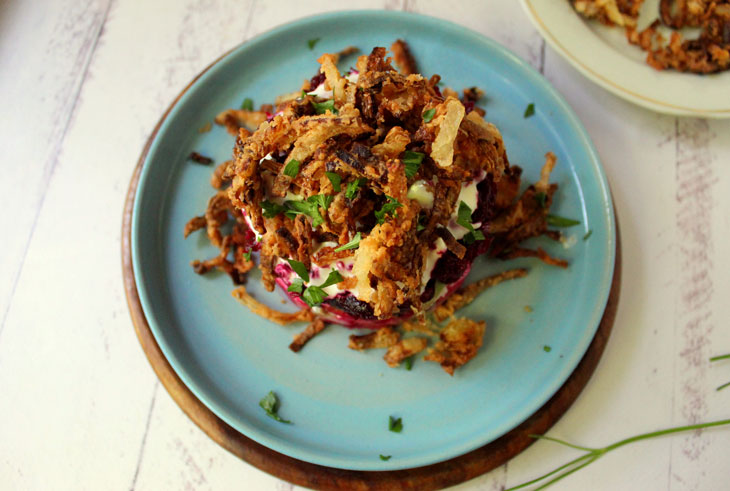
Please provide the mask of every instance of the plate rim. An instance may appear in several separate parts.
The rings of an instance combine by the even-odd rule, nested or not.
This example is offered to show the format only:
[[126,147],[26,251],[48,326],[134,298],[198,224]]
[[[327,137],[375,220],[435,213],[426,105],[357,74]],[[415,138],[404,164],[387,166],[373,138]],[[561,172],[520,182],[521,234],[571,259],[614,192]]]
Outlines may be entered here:
[[583,62],[566,47],[555,33],[541,18],[533,4],[536,0],[520,0],[523,9],[533,25],[538,31],[543,39],[571,65],[584,76],[602,88],[628,101],[645,108],[662,113],[677,116],[687,116],[719,119],[730,118],[730,107],[723,109],[700,109],[689,106],[678,105],[642,95],[611,80],[604,75],[597,72]]
[[[536,77],[541,86],[565,113],[565,124],[574,129],[578,140],[582,143],[591,161],[589,168],[595,171],[600,181],[598,185],[606,219],[608,261],[604,263],[605,277],[592,319],[596,324],[586,331],[585,338],[571,363],[571,367],[576,367],[584,354],[600,324],[601,315],[605,310],[610,293],[611,279],[615,276],[616,266],[617,234],[614,209],[607,178],[593,143],[584,127],[572,109],[554,87],[532,67],[512,52],[492,39],[458,24],[439,18],[417,14],[400,12],[364,10],[334,12],[306,17],[275,27],[235,47],[217,59],[197,76],[193,80],[180,94],[167,110],[147,144],[140,161],[141,165],[139,183],[144,186],[147,155],[155,149],[157,131],[164,128],[169,115],[173,112],[180,100],[184,98],[188,90],[203,78],[223,60],[249,44],[266,40],[282,31],[308,23],[331,20],[341,17],[363,14],[371,16],[390,16],[403,18],[418,18],[464,32],[482,43],[486,43],[524,70]],[[539,398],[543,404],[553,396],[561,386],[557,384]],[[131,233],[134,238],[136,202],[132,204]],[[517,426],[531,413],[526,411],[510,428]],[[135,240],[130,240],[132,261],[135,261]],[[566,368],[564,374],[559,378],[564,382],[570,375],[570,368]],[[144,294],[140,302],[145,305]],[[180,377],[185,381],[185,374]],[[201,399],[207,400],[203,394]]]

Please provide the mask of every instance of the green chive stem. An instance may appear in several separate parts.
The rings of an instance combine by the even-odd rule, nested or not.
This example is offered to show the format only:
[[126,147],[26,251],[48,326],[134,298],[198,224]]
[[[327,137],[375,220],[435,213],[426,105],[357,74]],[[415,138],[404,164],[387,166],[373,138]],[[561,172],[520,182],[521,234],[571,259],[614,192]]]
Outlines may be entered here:
[[[543,435],[528,435],[533,438],[547,440],[576,449],[585,451],[586,453],[555,469],[537,478],[507,489],[504,491],[514,491],[537,483],[557,474],[557,476],[539,486],[535,490],[542,490],[597,460],[605,454],[620,447],[639,441],[676,433],[708,428],[730,424],[730,418],[725,420],[674,427],[641,434],[618,441],[602,448],[591,448],[572,444],[559,439]],[[723,355],[715,359],[730,358],[730,355]],[[716,390],[730,386],[730,382],[721,386]]]

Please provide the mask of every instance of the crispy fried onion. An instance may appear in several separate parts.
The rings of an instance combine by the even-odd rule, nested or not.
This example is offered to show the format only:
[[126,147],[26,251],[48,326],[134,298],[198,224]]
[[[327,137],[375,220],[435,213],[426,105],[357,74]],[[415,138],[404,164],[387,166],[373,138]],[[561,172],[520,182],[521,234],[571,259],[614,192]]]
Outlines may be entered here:
[[[490,255],[503,259],[508,259],[516,257],[536,257],[549,264],[562,267],[567,267],[567,262],[561,259],[551,258],[542,248],[535,251],[519,247],[519,243],[529,238],[544,235],[554,240],[559,240],[560,234],[547,228],[547,216],[558,184],[549,184],[549,178],[556,162],[556,156],[551,152],[547,152],[545,163],[542,168],[540,180],[526,189],[518,200],[493,219],[487,222],[485,226],[486,231],[494,237]],[[509,188],[516,191],[514,187]]]
[[360,351],[368,349],[381,348],[389,348],[399,342],[400,337],[399,333],[395,331],[392,327],[386,326],[365,335],[351,335],[349,338],[349,343],[348,347],[351,349]]
[[505,271],[501,273],[483,278],[460,289],[447,298],[445,302],[434,309],[434,315],[435,319],[440,322],[454,315],[455,311],[460,309],[471,303],[481,292],[502,282],[508,280],[523,277],[527,275],[527,270],[522,268]]
[[485,321],[476,321],[465,318],[456,318],[449,322],[439,335],[440,341],[430,350],[423,360],[439,363],[446,372],[453,376],[454,370],[463,365],[473,358],[481,347],[486,326]]
[[[205,228],[210,242],[221,250],[219,255],[211,259],[201,261],[196,259],[190,263],[197,274],[204,274],[215,269],[226,272],[232,279],[234,284],[239,285],[245,283],[245,274],[254,267],[254,263],[251,259],[250,252],[254,246],[254,235],[248,228],[242,216],[232,206],[225,191],[219,191],[209,201],[204,216],[193,217],[184,227],[184,237],[187,238],[192,232]],[[235,217],[234,224],[230,233],[224,234],[221,229],[229,221],[231,216]],[[232,260],[228,259],[232,254]]]
[[289,346],[290,350],[297,352],[301,350],[307,342],[308,342],[318,334],[323,331],[327,324],[320,318],[315,318],[305,329],[305,330],[295,335],[293,341]]
[[428,341],[426,338],[416,337],[410,337],[401,340],[393,346],[389,347],[383,358],[390,367],[396,367],[404,360],[424,350],[428,346]]
[[250,295],[242,285],[232,291],[232,296],[238,300],[242,304],[248,307],[254,313],[280,325],[286,325],[294,322],[307,321],[311,321],[315,319],[314,313],[309,309],[305,309],[292,313],[287,313],[278,311],[263,304]]

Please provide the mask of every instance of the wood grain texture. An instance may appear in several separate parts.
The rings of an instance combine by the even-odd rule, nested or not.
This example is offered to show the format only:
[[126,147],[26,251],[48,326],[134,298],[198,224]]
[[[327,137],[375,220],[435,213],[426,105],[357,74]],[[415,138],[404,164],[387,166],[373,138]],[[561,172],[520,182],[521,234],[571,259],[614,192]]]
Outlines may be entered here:
[[0,259],[0,337],[4,328],[7,315],[36,222],[67,130],[71,122],[76,104],[108,12],[110,0],[83,2],[64,0],[50,3],[43,10],[28,2],[0,2],[0,83],[0,103],[3,113],[0,123],[3,144],[0,148],[0,159],[3,163],[3,177],[0,181],[0,209],[14,212],[0,214],[0,229],[13,232],[4,234]]
[[235,455],[258,468],[275,476],[295,484],[317,489],[396,490],[416,490],[439,489],[473,479],[505,463],[534,442],[529,434],[543,434],[563,415],[577,397],[590,378],[603,352],[613,325],[617,308],[621,281],[621,263],[620,240],[617,240],[616,265],[608,301],[597,332],[589,348],[576,369],[566,382],[548,402],[519,426],[500,438],[478,449],[447,461],[412,469],[382,472],[355,471],[331,468],[301,461],[273,451],[246,437],[214,414],[192,393],[176,374],[157,344],[147,321],[139,299],[131,254],[131,225],[134,201],[140,173],[148,151],[160,127],[172,108],[193,83],[203,74],[205,70],[188,85],[167,110],[150,136],[139,160],[130,184],[124,210],[122,234],[122,266],[128,305],[138,339],[151,365],[168,392],[186,414],[216,442]]

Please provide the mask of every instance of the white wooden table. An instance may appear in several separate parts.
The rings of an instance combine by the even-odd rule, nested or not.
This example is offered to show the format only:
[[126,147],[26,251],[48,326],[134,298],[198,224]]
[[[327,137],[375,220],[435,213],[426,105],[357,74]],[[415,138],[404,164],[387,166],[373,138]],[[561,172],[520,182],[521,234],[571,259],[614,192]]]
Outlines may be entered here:
[[[193,76],[228,49],[272,27],[308,15],[344,7],[342,2],[175,0],[141,2],[134,0],[0,1],[0,169],[0,458],[0,489],[272,489],[291,487],[226,453],[189,421],[160,385],[136,340],[124,298],[120,261],[120,228],[125,191],[142,146],[164,109]],[[611,184],[622,234],[624,275],[616,324],[602,360],[583,394],[549,434],[582,444],[596,447],[633,434],[669,426],[730,417],[730,389],[718,393],[714,388],[730,379],[730,362],[708,363],[709,356],[730,352],[730,122],[677,118],[651,113],[621,100],[584,79],[544,44],[515,1],[447,2],[419,0],[347,1],[347,8],[381,7],[407,10],[449,19],[497,40],[543,72],[577,112],[597,146]],[[730,487],[730,427],[643,442],[611,454],[560,483],[558,489],[717,490]],[[498,489],[530,479],[574,457],[576,452],[541,441],[499,469],[458,487],[462,489]]]

